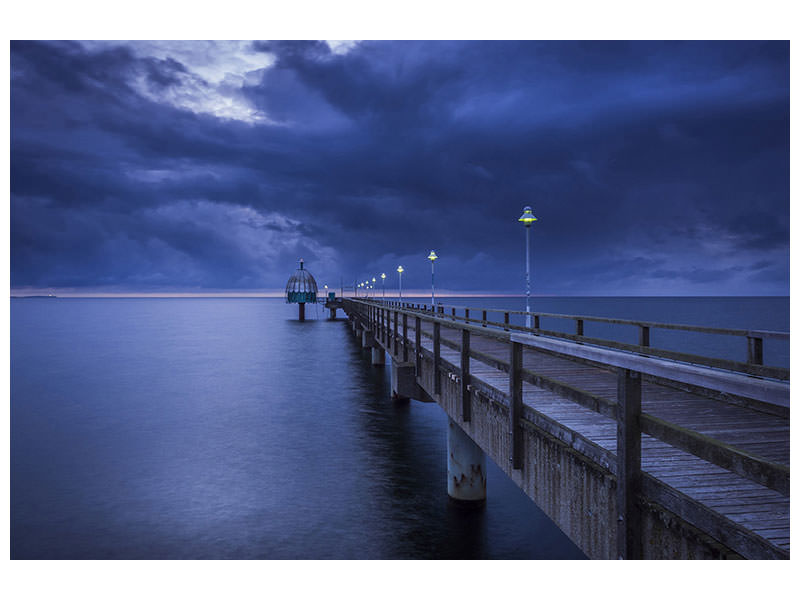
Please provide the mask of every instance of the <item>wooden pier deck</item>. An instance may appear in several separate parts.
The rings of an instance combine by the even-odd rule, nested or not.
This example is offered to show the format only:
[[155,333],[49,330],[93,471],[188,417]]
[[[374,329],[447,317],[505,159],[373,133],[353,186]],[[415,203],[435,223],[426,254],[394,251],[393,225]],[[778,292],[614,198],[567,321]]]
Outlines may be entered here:
[[[641,383],[641,475],[635,493],[648,501],[659,503],[732,551],[749,558],[788,558],[790,547],[788,472],[789,462],[789,433],[788,382],[766,381],[770,392],[756,398],[736,394],[649,375],[645,369]],[[522,335],[498,328],[474,326],[444,314],[418,310],[412,305],[366,309],[379,340],[395,361],[438,356],[443,378],[460,379],[464,367],[468,376],[468,387],[496,398],[510,398],[511,347],[516,340],[521,357],[521,390],[522,420],[541,426],[616,475],[619,471],[618,441],[621,435],[617,416],[620,367],[567,354],[569,346],[582,346],[570,341],[553,341],[550,348],[535,347],[540,336]],[[462,354],[463,330],[469,330],[467,357]],[[598,356],[622,354],[616,350],[600,350]],[[643,431],[660,431],[667,442]],[[437,402],[436,390],[425,390]],[[785,402],[780,387],[786,386]],[[417,353],[416,339],[422,348]]]

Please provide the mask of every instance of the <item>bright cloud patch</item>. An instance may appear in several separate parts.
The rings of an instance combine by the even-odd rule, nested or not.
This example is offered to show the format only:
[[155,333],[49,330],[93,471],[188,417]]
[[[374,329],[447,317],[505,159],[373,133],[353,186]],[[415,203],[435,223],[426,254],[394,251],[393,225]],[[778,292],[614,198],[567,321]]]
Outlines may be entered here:
[[343,55],[349,52],[358,45],[359,41],[349,40],[326,40],[327,45],[330,47],[332,53],[339,55]]
[[[172,65],[179,65],[184,68],[171,70],[169,83],[165,85],[154,85],[146,72],[137,73],[132,83],[137,92],[153,101],[169,104],[178,108],[200,114],[209,114],[220,118],[253,123],[271,122],[267,116],[253,106],[242,91],[244,87],[259,84],[261,71],[271,66],[276,60],[271,54],[253,50],[250,42],[236,41],[137,41],[123,43],[139,58],[157,59]],[[109,42],[84,42],[85,47],[98,48],[112,44]]]

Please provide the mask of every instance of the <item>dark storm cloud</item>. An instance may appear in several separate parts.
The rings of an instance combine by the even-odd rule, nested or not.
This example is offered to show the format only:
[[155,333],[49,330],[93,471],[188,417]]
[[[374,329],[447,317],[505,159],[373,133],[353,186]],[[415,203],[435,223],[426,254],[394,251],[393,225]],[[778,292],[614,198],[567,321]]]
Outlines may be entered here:
[[404,286],[424,288],[428,283],[427,251],[437,249],[439,282],[450,289],[512,291],[521,288],[524,238],[516,219],[525,203],[533,206],[534,289],[542,293],[788,293],[788,44],[779,42],[704,43],[548,42],[364,42],[341,54],[322,42],[257,42],[243,50],[245,68],[222,48],[187,45],[156,52],[145,44],[12,43],[11,286],[85,286],[257,288],[281,287],[296,258],[303,256],[321,280],[353,282],[405,264]]

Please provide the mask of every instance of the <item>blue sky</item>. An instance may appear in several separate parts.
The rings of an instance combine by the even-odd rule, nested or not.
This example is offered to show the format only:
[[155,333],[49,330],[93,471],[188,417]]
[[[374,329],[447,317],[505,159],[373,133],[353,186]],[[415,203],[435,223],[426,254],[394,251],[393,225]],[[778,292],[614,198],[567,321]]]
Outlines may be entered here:
[[429,250],[437,251],[437,283],[450,290],[511,293],[524,291],[524,231],[516,220],[527,203],[539,219],[532,228],[533,293],[576,295],[762,295],[789,294],[789,43],[779,42],[12,42],[11,47],[11,289],[60,289],[135,292],[281,289],[301,256],[320,283],[361,280],[404,266],[404,289],[426,289],[430,282]]

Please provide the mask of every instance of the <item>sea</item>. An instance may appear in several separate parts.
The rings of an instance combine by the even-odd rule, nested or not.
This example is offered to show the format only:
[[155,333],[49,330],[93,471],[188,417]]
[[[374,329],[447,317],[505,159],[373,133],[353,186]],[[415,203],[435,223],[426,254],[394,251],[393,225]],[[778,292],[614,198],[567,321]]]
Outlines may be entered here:
[[[332,322],[320,306],[308,306],[306,323],[297,321],[297,306],[266,298],[11,298],[11,336],[10,555],[14,559],[583,559],[585,555],[488,459],[488,493],[485,507],[469,511],[448,501],[446,489],[446,416],[437,405],[391,400],[389,366],[374,367],[341,314]],[[788,297],[730,298],[535,298],[533,311],[746,329],[789,331]],[[651,344],[742,360],[747,356],[744,338],[652,330]],[[447,305],[523,310],[524,298],[437,298]],[[585,334],[634,342],[637,328],[586,322]],[[765,363],[788,367],[789,343],[766,339]],[[574,332],[574,321],[551,318],[541,325]]]

